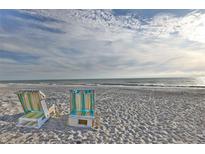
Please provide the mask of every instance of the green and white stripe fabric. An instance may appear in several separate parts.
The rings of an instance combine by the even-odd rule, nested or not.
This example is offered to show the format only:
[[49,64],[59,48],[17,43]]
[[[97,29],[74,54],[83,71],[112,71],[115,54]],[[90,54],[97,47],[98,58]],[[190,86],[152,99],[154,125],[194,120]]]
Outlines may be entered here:
[[49,119],[50,115],[49,115],[45,101],[45,95],[39,90],[21,90],[16,93],[18,97],[23,108],[25,114],[21,117],[20,117],[18,121],[17,126],[33,128],[39,128]]
[[28,113],[23,117],[28,118],[37,119],[44,116],[43,112],[30,112]]
[[42,94],[38,91],[34,91],[30,90],[32,91],[21,91],[17,92],[17,95],[19,99],[25,113],[32,112],[43,112],[43,109],[41,105],[41,101],[43,98]]
[[71,100],[70,107],[71,112],[70,110],[71,115],[89,116],[94,116],[94,112],[95,98],[95,91],[93,90],[88,89],[84,90],[74,89],[76,90],[70,90],[70,96]]

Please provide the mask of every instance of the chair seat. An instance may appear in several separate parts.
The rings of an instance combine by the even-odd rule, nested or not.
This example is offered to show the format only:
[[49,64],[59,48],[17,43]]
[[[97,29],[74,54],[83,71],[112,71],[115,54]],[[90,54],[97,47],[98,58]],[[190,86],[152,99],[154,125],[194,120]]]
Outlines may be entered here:
[[35,111],[31,111],[33,112],[30,112],[19,118],[17,125],[18,126],[22,127],[35,128],[39,128],[50,118],[46,118],[43,112]]
[[37,111],[33,111],[31,112],[30,112],[24,115],[24,118],[37,119],[42,118],[40,117],[44,117],[44,113],[42,112]]

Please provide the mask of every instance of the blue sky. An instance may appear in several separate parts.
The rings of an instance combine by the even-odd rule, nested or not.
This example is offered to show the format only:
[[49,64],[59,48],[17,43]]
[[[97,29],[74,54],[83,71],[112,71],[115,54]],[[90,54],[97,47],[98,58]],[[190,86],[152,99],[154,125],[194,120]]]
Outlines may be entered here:
[[128,77],[165,77],[188,76],[205,76],[205,10],[0,10],[0,80],[37,79],[58,79],[81,78],[105,78]]

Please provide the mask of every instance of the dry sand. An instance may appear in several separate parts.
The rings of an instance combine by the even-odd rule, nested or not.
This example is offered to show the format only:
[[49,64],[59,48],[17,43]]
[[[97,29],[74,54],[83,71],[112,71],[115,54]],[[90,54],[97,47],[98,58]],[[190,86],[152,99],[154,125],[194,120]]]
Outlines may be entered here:
[[[180,88],[176,89],[172,88],[140,88],[118,87],[93,87],[96,91],[96,109],[100,116],[100,129],[79,129],[72,127],[66,126],[67,116],[69,112],[69,89],[74,88],[70,86],[20,85],[8,85],[10,86],[1,85],[0,90],[0,143],[74,143],[205,143],[205,89],[184,89]],[[40,129],[19,128],[15,125],[17,121],[18,117],[22,115],[22,110],[18,99],[14,92],[23,88],[31,88],[29,87],[42,90],[47,96],[46,102],[50,105],[55,104],[58,106],[61,116],[57,118],[53,117]]]

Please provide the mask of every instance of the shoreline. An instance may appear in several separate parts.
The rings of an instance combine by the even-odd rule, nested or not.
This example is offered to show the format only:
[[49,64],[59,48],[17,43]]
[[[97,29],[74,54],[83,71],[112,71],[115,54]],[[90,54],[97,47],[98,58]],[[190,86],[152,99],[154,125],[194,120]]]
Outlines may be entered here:
[[205,89],[205,86],[167,86],[149,85],[139,85],[115,84],[63,84],[56,84],[38,83],[1,83],[0,85],[0,89],[1,87],[5,87],[22,86],[37,86],[42,87],[40,86],[53,87],[92,87],[96,88],[105,87],[125,88],[138,89],[144,89],[142,88],[150,89],[154,88],[155,89],[165,89],[169,88],[178,89]]

